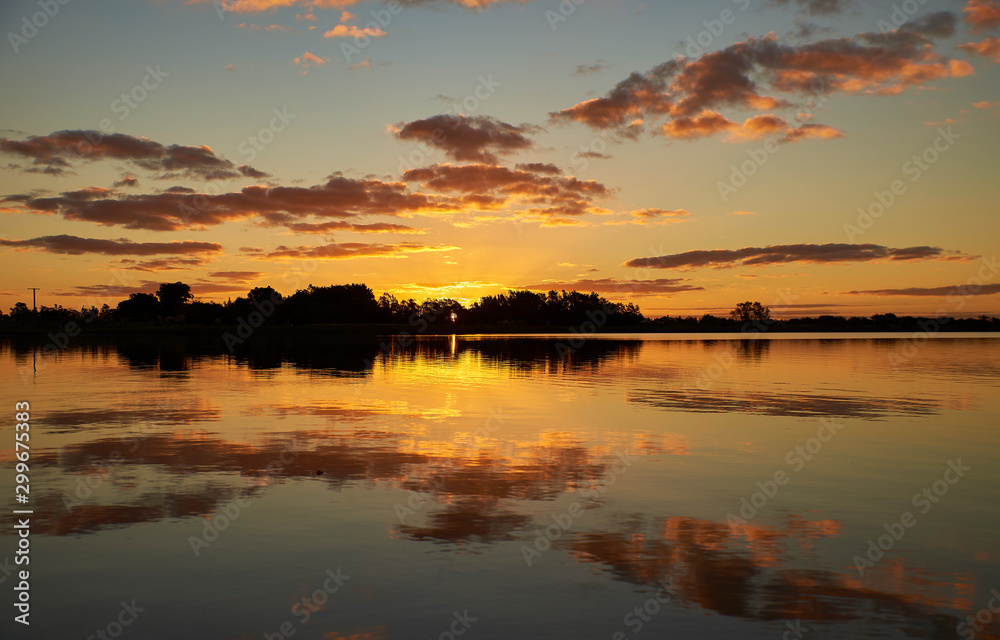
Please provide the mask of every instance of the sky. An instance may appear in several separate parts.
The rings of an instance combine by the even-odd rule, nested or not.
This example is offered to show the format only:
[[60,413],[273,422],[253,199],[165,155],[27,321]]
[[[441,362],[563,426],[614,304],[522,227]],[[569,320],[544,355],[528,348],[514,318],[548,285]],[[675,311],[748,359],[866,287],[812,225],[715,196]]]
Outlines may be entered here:
[[304,287],[359,282],[401,298],[451,297],[466,303],[510,289],[595,291],[613,301],[637,303],[647,316],[723,314],[744,300],[759,300],[780,316],[901,314],[1000,315],[997,149],[1000,134],[1000,3],[994,0],[719,0],[694,3],[614,0],[11,0],[0,5],[0,72],[7,87],[0,99],[0,309],[30,301],[35,286],[39,305],[112,306],[133,291],[155,292],[161,282],[186,282],[198,299],[224,301],[268,284],[286,295]]

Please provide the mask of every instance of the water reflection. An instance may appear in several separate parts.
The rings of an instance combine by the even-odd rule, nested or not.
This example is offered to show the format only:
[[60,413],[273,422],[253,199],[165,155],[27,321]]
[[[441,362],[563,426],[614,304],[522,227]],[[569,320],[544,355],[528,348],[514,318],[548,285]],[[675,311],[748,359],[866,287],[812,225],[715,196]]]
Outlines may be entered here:
[[722,615],[761,620],[798,620],[808,622],[888,622],[915,638],[955,638],[959,617],[940,612],[940,608],[971,609],[974,584],[970,573],[935,574],[897,557],[879,575],[883,579],[860,581],[857,576],[815,567],[814,540],[839,536],[843,524],[836,520],[808,520],[789,514],[782,526],[736,525],[685,517],[652,518],[635,513],[618,530],[578,533],[561,543],[578,561],[599,564],[617,580],[654,588],[665,575],[671,577],[683,603]]
[[[644,341],[630,338],[593,340],[566,351],[567,339],[426,338],[411,342],[334,336],[249,342],[230,354],[220,340],[178,336],[144,342],[139,337],[77,346],[50,358],[33,382],[32,533],[73,557],[87,544],[134,538],[159,549],[153,525],[190,561],[186,538],[240,497],[255,505],[238,527],[260,527],[260,543],[221,541],[200,567],[207,574],[259,563],[278,546],[331,562],[330,540],[357,547],[357,565],[374,567],[400,549],[399,570],[427,576],[428,562],[490,562],[473,566],[491,579],[503,565],[497,586],[517,592],[535,578],[570,593],[579,578],[550,573],[552,566],[590,569],[604,595],[613,585],[646,592],[670,575],[686,608],[755,624],[789,620],[849,627],[848,637],[954,638],[963,612],[973,613],[1000,581],[995,546],[996,514],[987,507],[997,480],[997,380],[987,375],[999,359],[996,343],[930,344],[897,375],[886,360],[898,341]],[[849,560],[917,488],[936,477],[943,455],[972,457],[974,473],[862,580]],[[760,479],[770,478],[790,448],[815,433],[816,417],[838,417],[849,424],[764,512],[742,524],[719,519]],[[525,568],[520,552],[572,500],[586,513],[549,550],[556,563]],[[329,638],[397,638],[379,617],[329,631]],[[622,452],[638,461],[623,483],[598,497],[586,492],[607,476]],[[0,345],[0,367],[31,366],[30,343]],[[502,406],[505,423],[496,432],[483,432],[484,421]],[[414,610],[440,604],[423,592],[414,597]],[[335,530],[314,526],[326,510],[335,514]],[[598,613],[617,625],[622,613],[616,606]],[[138,572],[155,561],[133,556]],[[995,622],[976,637],[999,636]],[[9,531],[14,521],[9,508],[0,518]],[[707,389],[698,382],[718,364]],[[257,602],[274,596],[262,586]],[[233,564],[208,565],[228,556]]]

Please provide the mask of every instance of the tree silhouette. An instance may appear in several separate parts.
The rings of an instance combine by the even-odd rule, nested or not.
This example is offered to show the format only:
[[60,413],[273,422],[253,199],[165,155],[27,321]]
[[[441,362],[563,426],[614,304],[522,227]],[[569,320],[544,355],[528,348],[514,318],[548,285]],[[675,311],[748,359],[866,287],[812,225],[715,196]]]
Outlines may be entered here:
[[173,283],[165,283],[161,284],[156,294],[162,309],[165,314],[176,315],[180,310],[183,304],[193,299],[189,285],[179,282]]
[[757,302],[746,301],[742,303],[737,304],[733,311],[730,312],[730,317],[740,322],[761,322],[765,323],[771,321],[770,309]]
[[115,318],[123,320],[128,320],[149,321],[154,319],[159,315],[160,309],[160,303],[156,296],[144,293],[131,293],[129,298],[120,302],[117,306],[115,313]]

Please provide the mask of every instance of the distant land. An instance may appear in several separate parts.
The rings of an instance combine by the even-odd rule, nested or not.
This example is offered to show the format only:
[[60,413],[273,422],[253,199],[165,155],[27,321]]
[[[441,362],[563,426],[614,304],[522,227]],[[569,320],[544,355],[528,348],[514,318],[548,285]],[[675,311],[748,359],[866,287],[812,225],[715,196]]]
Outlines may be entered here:
[[253,288],[244,296],[222,303],[195,300],[188,285],[177,282],[162,284],[156,294],[131,293],[113,308],[106,304],[75,310],[56,305],[34,309],[20,301],[6,314],[0,313],[0,335],[49,334],[71,338],[84,332],[106,335],[148,333],[228,333],[241,341],[260,331],[265,334],[299,331],[305,328],[335,333],[433,335],[449,334],[654,333],[743,333],[749,337],[772,332],[984,332],[1000,331],[1000,321],[997,317],[957,318],[948,316],[920,317],[882,313],[866,317],[822,316],[773,319],[768,308],[757,302],[741,302],[725,317],[711,315],[646,318],[634,303],[614,303],[595,293],[514,291],[482,298],[467,308],[453,299],[399,300],[387,293],[377,298],[366,284],[310,286],[286,297],[270,287]]

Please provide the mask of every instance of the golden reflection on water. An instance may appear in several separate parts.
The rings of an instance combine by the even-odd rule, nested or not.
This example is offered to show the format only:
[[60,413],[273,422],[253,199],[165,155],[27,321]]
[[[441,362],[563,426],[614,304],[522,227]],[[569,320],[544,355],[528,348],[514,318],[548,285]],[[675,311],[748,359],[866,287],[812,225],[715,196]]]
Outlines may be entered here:
[[[577,352],[562,356],[552,340],[491,340],[448,337],[385,349],[385,343],[274,344],[229,356],[210,343],[98,344],[60,354],[22,386],[20,377],[33,355],[22,347],[5,343],[0,354],[7,395],[31,398],[36,439],[34,452],[33,535],[79,539],[159,523],[180,526],[217,516],[222,506],[244,496],[267,510],[273,487],[322,488],[395,496],[379,516],[359,507],[338,512],[345,521],[381,520],[381,526],[364,534],[390,545],[415,544],[447,554],[509,553],[516,571],[522,552],[567,504],[580,503],[586,516],[553,542],[553,553],[592,568],[607,580],[646,589],[670,575],[680,591],[679,606],[748,621],[799,620],[847,625],[877,622],[919,637],[952,637],[960,619],[979,608],[1000,583],[995,500],[1000,454],[1000,364],[998,340],[930,341],[906,367],[893,369],[886,356],[897,346],[890,341],[592,341]],[[864,578],[850,562],[909,502],[909,496],[938,477],[944,461],[960,457],[973,462],[974,472]],[[814,434],[820,418],[839,420],[845,429],[757,515],[739,523],[727,518],[756,485],[786,466],[785,453]],[[323,631],[324,639],[398,638],[375,619],[346,631]],[[624,454],[637,461],[598,497],[594,493]],[[995,621],[976,637],[1000,637]],[[0,457],[9,467],[14,452],[3,447]],[[296,518],[307,524],[312,516],[305,509]]]

